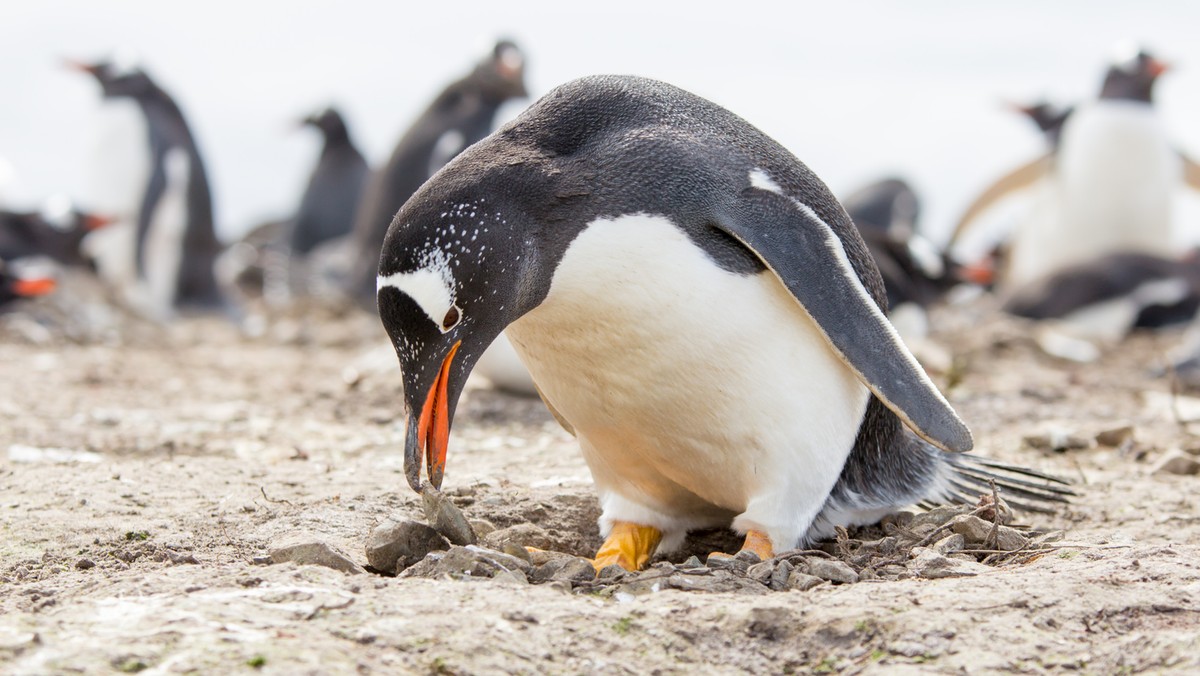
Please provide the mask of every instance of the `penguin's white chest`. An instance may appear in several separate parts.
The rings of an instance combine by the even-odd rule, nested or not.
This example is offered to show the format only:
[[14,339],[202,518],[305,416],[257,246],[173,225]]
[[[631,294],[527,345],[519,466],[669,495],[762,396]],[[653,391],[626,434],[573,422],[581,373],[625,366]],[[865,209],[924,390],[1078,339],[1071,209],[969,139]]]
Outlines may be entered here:
[[1172,202],[1181,178],[1181,161],[1169,142],[1160,120],[1149,105],[1120,101],[1101,101],[1075,112],[1065,126],[1055,169],[1046,186],[1035,217],[1023,226],[1014,245],[1011,281],[1018,284],[1050,274],[1069,265],[1088,261],[1117,251],[1139,251],[1173,256]]
[[870,394],[830,348],[818,328],[773,274],[738,275],[724,271],[663,216],[637,215],[594,221],[570,246],[556,270],[548,297],[539,307],[508,327],[507,333],[549,403],[574,427],[604,503],[606,518],[631,519],[669,529],[727,522],[736,514],[744,524],[787,534],[807,528],[836,480],[853,445]]

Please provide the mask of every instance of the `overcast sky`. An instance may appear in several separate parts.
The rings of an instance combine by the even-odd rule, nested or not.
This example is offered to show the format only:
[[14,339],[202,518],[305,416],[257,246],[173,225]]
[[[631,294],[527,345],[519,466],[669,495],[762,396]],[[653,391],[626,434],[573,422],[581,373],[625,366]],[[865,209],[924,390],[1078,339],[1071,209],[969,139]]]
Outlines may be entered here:
[[1159,101],[1167,125],[1183,147],[1200,156],[1200,2],[1050,2],[1023,0],[1000,3],[871,1],[828,3],[687,2],[673,6],[620,0],[590,3],[448,2],[437,3],[260,1],[179,3],[150,0],[108,2],[0,2],[0,155],[16,172],[0,195],[19,207],[60,191],[83,197],[88,191],[87,147],[94,143],[99,97],[95,82],[60,67],[62,57],[96,59],[124,47],[137,51],[149,72],[180,102],[196,133],[214,185],[219,232],[228,237],[266,218],[281,216],[293,209],[319,146],[314,136],[293,130],[292,121],[332,101],[343,108],[355,137],[371,160],[381,162],[404,129],[444,84],[466,72],[499,35],[516,38],[528,54],[528,82],[535,97],[572,77],[603,72],[640,74],[666,80],[723,104],[783,143],[841,194],[891,172],[912,180],[924,200],[926,228],[942,233],[989,178],[1040,151],[1040,140],[1029,124],[1000,108],[1001,101],[1047,97],[1066,103],[1094,96],[1113,44],[1128,38],[1146,45],[1177,67],[1160,82]]

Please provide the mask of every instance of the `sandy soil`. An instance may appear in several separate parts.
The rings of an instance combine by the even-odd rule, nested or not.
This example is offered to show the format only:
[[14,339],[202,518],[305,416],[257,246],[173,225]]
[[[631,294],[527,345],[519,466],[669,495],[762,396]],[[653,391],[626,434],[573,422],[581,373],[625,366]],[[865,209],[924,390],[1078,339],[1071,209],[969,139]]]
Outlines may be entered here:
[[[1179,422],[1196,400],[1172,400],[1169,381],[1148,375],[1177,336],[1137,336],[1093,365],[1078,365],[1045,357],[1026,339],[1026,327],[982,310],[943,311],[935,341],[952,357],[948,396],[972,427],[981,453],[1071,477],[1080,495],[1056,516],[1022,515],[1035,529],[1066,531],[1056,548],[964,578],[873,580],[776,593],[764,587],[719,593],[668,590],[646,593],[500,579],[413,579],[264,562],[272,543],[299,537],[324,540],[365,565],[364,543],[374,526],[393,519],[422,518],[421,504],[402,478],[399,373],[362,356],[382,343],[375,319],[359,314],[276,324],[265,337],[249,341],[218,320],[190,320],[163,330],[145,327],[73,344],[0,322],[0,671],[8,673],[486,673],[924,673],[968,672],[1195,673],[1200,670],[1200,478],[1150,471],[1168,452],[1200,449],[1187,424]],[[596,507],[587,472],[571,439],[537,403],[472,386],[459,410],[444,484],[469,517],[504,526],[533,522],[554,535],[556,548],[586,555],[596,544]],[[1047,435],[1088,445],[1060,452],[1033,448],[1022,439]],[[1095,443],[1096,432],[1132,425],[1134,439],[1114,447]]]

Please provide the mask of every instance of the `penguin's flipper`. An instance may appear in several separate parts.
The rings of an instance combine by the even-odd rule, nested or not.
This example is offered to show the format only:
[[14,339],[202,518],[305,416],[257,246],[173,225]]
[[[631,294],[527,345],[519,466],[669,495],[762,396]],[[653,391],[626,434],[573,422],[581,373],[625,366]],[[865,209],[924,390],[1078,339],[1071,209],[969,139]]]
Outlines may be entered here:
[[[836,231],[807,205],[773,190],[753,190],[744,192],[732,207],[714,216],[715,227],[742,243],[776,275],[822,332],[834,350],[863,383],[913,431],[933,445],[950,452],[969,451],[973,445],[970,432],[925,373],[858,276]],[[845,231],[853,233],[853,225],[846,216],[842,225]]]
[[1179,156],[1183,164],[1185,184],[1194,190],[1200,191],[1200,164],[1184,153],[1180,152]]
[[970,228],[972,222],[995,203],[1009,194],[1027,188],[1050,173],[1052,162],[1051,155],[1044,155],[1011,171],[1000,178],[979,195],[963,214],[956,225],[949,240],[948,249],[954,245]]
[[577,436],[574,427],[557,411],[537,385],[535,383],[534,387],[538,396],[560,426],[573,437]]

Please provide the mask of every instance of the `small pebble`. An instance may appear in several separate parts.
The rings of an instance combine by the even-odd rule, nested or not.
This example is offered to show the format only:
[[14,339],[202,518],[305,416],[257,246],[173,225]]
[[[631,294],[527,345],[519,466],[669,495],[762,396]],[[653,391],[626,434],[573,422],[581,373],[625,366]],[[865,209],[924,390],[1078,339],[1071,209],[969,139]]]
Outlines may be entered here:
[[807,591],[824,583],[826,581],[818,577],[795,570],[789,574],[787,582],[787,588],[792,590],[803,591]]
[[446,497],[429,483],[422,485],[422,500],[426,519],[434,529],[453,544],[463,546],[476,544],[477,538],[469,523],[461,511]]
[[1200,474],[1200,460],[1180,450],[1171,450],[1166,453],[1155,465],[1150,472],[1155,475],[1195,475]]
[[859,576],[850,566],[843,562],[829,559],[815,558],[809,558],[806,563],[808,573],[824,580],[837,583],[855,583],[859,581]]

